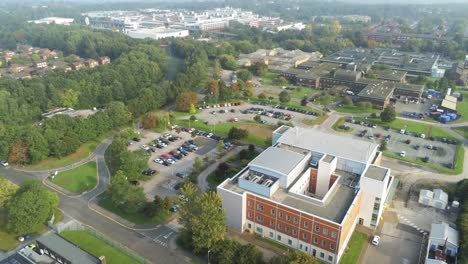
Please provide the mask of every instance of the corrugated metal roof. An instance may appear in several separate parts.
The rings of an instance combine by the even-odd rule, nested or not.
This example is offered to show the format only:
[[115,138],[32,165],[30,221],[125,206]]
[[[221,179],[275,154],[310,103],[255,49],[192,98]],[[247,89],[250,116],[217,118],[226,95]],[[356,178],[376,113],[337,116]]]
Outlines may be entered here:
[[433,239],[446,240],[452,244],[456,246],[458,246],[459,236],[458,231],[450,227],[448,224],[444,223],[439,223],[441,224],[432,224],[431,226],[431,230],[429,239]]
[[48,235],[40,238],[37,241],[43,244],[63,257],[73,263],[86,264],[93,264],[100,263],[99,259],[89,254],[56,234],[52,233]]

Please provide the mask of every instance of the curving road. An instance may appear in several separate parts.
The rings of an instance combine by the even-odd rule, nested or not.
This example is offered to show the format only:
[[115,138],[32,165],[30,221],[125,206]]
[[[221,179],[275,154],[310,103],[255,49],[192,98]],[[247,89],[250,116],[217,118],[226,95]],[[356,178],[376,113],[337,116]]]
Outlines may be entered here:
[[[58,193],[60,200],[59,208],[68,216],[77,220],[93,228],[134,251],[138,254],[144,257],[153,263],[190,263],[192,258],[190,253],[180,250],[175,247],[169,248],[153,242],[152,240],[142,235],[138,226],[130,227],[125,225],[108,215],[103,214],[98,211],[93,209],[90,205],[95,197],[104,192],[111,178],[104,159],[104,154],[113,139],[109,138],[104,141],[96,148],[95,152],[86,159],[71,165],[60,168],[48,170],[28,170],[5,167],[0,168],[0,174],[17,184],[21,184],[30,180],[44,180],[50,173],[50,171],[61,171],[73,168],[88,161],[93,158],[97,160],[99,180],[97,187],[91,191],[83,195],[76,197],[72,197],[60,192],[48,185],[45,186]],[[161,226],[152,226],[154,230]]]

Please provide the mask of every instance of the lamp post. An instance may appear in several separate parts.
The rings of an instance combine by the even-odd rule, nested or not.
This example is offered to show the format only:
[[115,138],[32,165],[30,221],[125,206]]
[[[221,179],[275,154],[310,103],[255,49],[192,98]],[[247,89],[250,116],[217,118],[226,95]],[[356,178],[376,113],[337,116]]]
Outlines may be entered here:
[[208,253],[207,259],[208,261],[208,264],[210,263],[210,262],[209,258],[211,250],[208,250],[207,254]]

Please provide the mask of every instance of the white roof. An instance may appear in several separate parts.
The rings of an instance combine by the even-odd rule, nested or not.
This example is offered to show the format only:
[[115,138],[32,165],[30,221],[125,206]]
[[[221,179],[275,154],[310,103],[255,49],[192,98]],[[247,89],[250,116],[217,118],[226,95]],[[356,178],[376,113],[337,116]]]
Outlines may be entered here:
[[446,241],[450,243],[453,245],[458,246],[459,237],[458,232],[458,231],[450,227],[448,224],[444,223],[439,223],[441,224],[432,224],[431,226],[431,230],[429,239],[448,240]]
[[448,203],[448,194],[443,191],[444,190],[438,189],[434,189],[433,191],[434,195],[434,199],[436,199],[442,201],[446,203]]
[[305,158],[305,155],[303,154],[280,148],[270,147],[264,151],[253,160],[249,164],[249,166],[261,167],[262,168],[280,173],[286,175],[288,175],[297,165],[300,162]]
[[432,191],[424,189],[421,189],[420,192],[420,197],[423,196],[431,198],[433,198],[434,195]]
[[379,145],[369,141],[365,141],[335,134],[323,132],[317,129],[312,129],[295,127],[287,129],[278,140],[279,143],[325,154],[329,154],[338,157],[363,163],[367,163]]

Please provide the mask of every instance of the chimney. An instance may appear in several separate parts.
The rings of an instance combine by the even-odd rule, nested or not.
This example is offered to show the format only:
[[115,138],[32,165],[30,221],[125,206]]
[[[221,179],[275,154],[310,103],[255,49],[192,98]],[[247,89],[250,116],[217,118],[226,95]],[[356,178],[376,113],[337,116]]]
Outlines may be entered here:
[[100,256],[99,259],[101,264],[106,264],[106,260],[105,256]]

